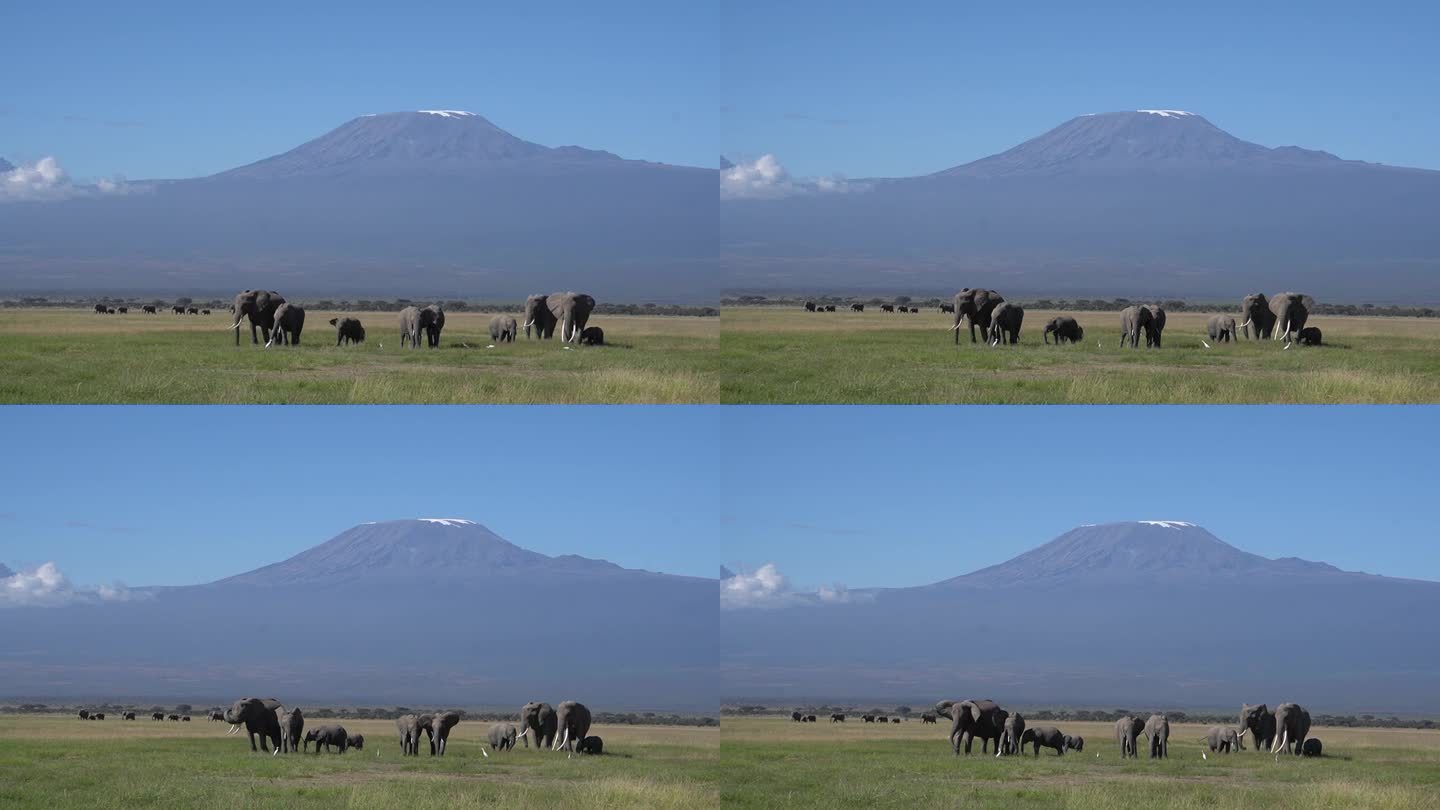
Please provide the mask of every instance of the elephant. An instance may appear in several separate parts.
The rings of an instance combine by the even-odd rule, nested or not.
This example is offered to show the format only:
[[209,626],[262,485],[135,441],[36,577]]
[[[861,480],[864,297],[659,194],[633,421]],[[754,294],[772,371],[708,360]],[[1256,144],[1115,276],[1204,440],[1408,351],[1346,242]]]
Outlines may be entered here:
[[431,751],[432,755],[444,756],[447,745],[449,733],[461,720],[459,713],[451,711],[436,714],[432,719],[433,733],[431,745]]
[[[176,305],[171,307],[172,311],[172,314],[185,314],[185,307]],[[232,305],[232,311],[234,308]]]
[[1235,728],[1227,726],[1212,726],[1207,731],[1205,737],[1201,738],[1202,745],[1206,746],[1211,753],[1231,753],[1239,750],[1239,736]]
[[1210,340],[1217,342],[1229,342],[1237,339],[1236,326],[1234,318],[1226,315],[1214,315],[1207,320],[1207,333]]
[[1083,736],[1076,735],[1074,736],[1068,734],[1064,736],[1064,745],[1067,750],[1073,750],[1077,752],[1083,752],[1084,740]]
[[513,724],[507,723],[495,723],[490,727],[487,737],[490,747],[496,751],[512,750],[516,741],[516,730]]
[[902,305],[898,307],[898,312],[905,313],[909,313],[910,309],[908,306]]
[[584,329],[581,334],[580,341],[581,345],[586,345],[595,346],[604,345],[604,334],[603,329],[597,326],[592,326]]
[[[213,711],[209,713],[209,721],[224,721],[224,716],[222,712],[218,711]],[[159,715],[153,715],[154,719],[159,719]]]
[[142,311],[147,314],[157,314],[157,307],[153,305],[142,305]]
[[537,749],[549,747],[553,744],[557,729],[557,718],[555,710],[548,703],[538,702],[531,702],[522,707],[520,717],[522,729],[519,738],[525,741],[526,748],[530,747],[530,737],[534,738]]
[[402,747],[402,755],[418,755],[418,748],[420,733],[419,719],[413,714],[405,714],[396,719],[396,723]]
[[954,305],[951,303],[942,303],[939,308],[941,313],[954,313],[955,309]]
[[304,718],[300,709],[296,708],[287,713],[281,707],[276,709],[277,717],[281,731],[281,746],[277,749],[277,753],[284,752],[295,753],[294,743],[301,740],[304,727]]
[[122,719],[128,721],[133,721],[137,719],[136,712],[132,711],[127,711],[122,714]]
[[[155,712],[151,714],[152,721],[164,721],[164,714],[160,712]],[[224,719],[222,715],[222,719]]]
[[1145,722],[1131,716],[1124,716],[1115,723],[1115,736],[1121,747],[1122,758],[1138,758],[1137,738],[1146,726]]
[[890,304],[882,304],[880,308],[884,312],[895,313],[895,306]]
[[1244,297],[1242,301],[1241,316],[1245,319],[1240,328],[1248,341],[1251,336],[1251,330],[1253,327],[1255,340],[1266,339],[1270,337],[1274,326],[1275,315],[1270,311],[1270,303],[1264,294],[1255,293]]
[[365,739],[363,734],[357,734],[347,736],[347,747],[356,750],[363,750]]
[[836,305],[826,305],[824,309],[827,312],[836,312]]
[[1303,745],[1311,727],[1311,718],[1309,712],[1296,703],[1284,703],[1276,707],[1275,714],[1275,730],[1280,736],[1269,753],[1292,753],[1297,756],[1303,754]]
[[979,326],[982,334],[988,334],[991,324],[991,314],[1005,299],[993,290],[965,288],[954,296],[954,326],[952,327],[955,343],[959,345],[959,330],[965,322],[969,322],[972,343],[976,343],[975,326]]
[[1045,343],[1049,344],[1049,336],[1053,333],[1055,337],[1055,344],[1058,345],[1062,342],[1079,343],[1083,338],[1084,330],[1073,317],[1065,316],[1058,316],[1048,321],[1044,328],[1042,339]]
[[[564,701],[557,707],[556,712],[558,726],[561,736],[552,750],[564,749],[573,752],[573,746],[587,736],[591,725],[591,712],[585,705],[576,701]],[[814,722],[814,715],[809,715],[810,722]]]
[[[528,340],[531,335],[531,327],[535,327],[537,339],[548,339],[552,337],[557,318],[551,311],[548,305],[548,295],[532,295],[527,298],[524,313],[524,328]],[[809,311],[814,311],[812,305]]]
[[202,309],[200,313],[200,314],[205,315],[210,315],[212,310],[208,309]]
[[830,717],[831,723],[839,722],[843,723],[846,719],[846,714],[833,713]]
[[428,746],[431,756],[435,756],[435,730],[434,723],[435,715],[429,714],[421,714],[417,716],[417,725],[420,730],[425,733],[428,742]]
[[935,715],[927,713],[921,714],[921,724],[936,724],[937,720]]
[[1274,712],[1268,709],[1266,704],[1251,705],[1243,704],[1239,716],[1239,749],[1244,750],[1243,737],[1249,733],[1258,751],[1271,747],[1276,733],[1276,721]]
[[897,717],[898,718],[892,718],[892,721],[891,719],[892,724],[900,724],[902,721],[902,719]]
[[1168,720],[1163,714],[1152,714],[1145,724],[1143,732],[1148,739],[1150,758],[1168,758],[1168,749],[1169,725]]
[[792,722],[803,722],[803,716],[799,711],[794,711],[791,715]]
[[804,309],[809,312],[816,312],[816,304],[810,301],[806,301],[804,305]]
[[267,348],[274,343],[299,345],[305,318],[305,309],[297,304],[284,303],[275,311],[274,324],[270,339],[266,344]]
[[1038,757],[1041,746],[1054,749],[1058,755],[1063,756],[1067,747],[1065,737],[1055,726],[1040,726],[1026,729],[1019,742],[1020,754],[1026,744],[1032,744],[1034,756]]
[[1002,343],[1017,344],[1024,315],[1024,310],[1021,305],[1005,302],[995,309],[992,314],[992,322],[989,336],[992,345],[998,345]]
[[1166,314],[1162,306],[1158,304],[1152,304],[1145,307],[1151,312],[1150,325],[1146,332],[1146,342],[1147,348],[1160,348],[1163,330],[1166,323]]
[[949,739],[955,754],[959,755],[962,742],[967,756],[971,751],[971,746],[975,737],[982,738],[982,753],[986,753],[989,742],[993,740],[998,745],[1009,713],[990,700],[967,700],[963,701],[945,700],[937,703],[933,710],[935,714],[951,720],[952,724]]
[[1283,339],[1289,342],[1291,333],[1297,333],[1305,327],[1309,312],[1309,308],[1314,306],[1314,301],[1310,296],[1292,292],[1284,292],[1273,295],[1269,301],[1269,308],[1274,318],[1273,325],[1278,328],[1273,330],[1271,336],[1273,340]]
[[852,303],[850,306],[850,310],[853,312],[863,312],[866,305],[859,303]]
[[336,328],[337,346],[345,342],[356,343],[363,343],[365,339],[365,330],[360,320],[352,317],[331,318],[328,323]]
[[87,710],[80,710],[78,713],[78,717],[83,720],[88,720],[90,717],[90,712]]
[[546,304],[560,329],[561,342],[578,343],[596,303],[594,298],[588,295],[574,292],[553,293],[546,297]]
[[[117,308],[117,312],[121,314],[128,314],[129,307],[122,306]],[[208,313],[208,309],[206,312]]]
[[108,309],[105,304],[94,304],[94,312],[97,314],[107,314]]
[[95,713],[91,715],[91,719],[99,721],[105,720],[105,713]]
[[581,754],[599,755],[603,753],[603,741],[601,737],[597,736],[587,736],[581,740],[577,746],[576,751]]
[[1133,305],[1121,310],[1121,323],[1122,331],[1120,345],[1123,349],[1128,341],[1131,348],[1137,348],[1142,331],[1146,336],[1146,346],[1150,346],[1150,336],[1152,327],[1153,313],[1146,307],[1138,305]]
[[339,725],[325,725],[312,730],[304,736],[304,750],[308,752],[308,744],[313,741],[316,745],[315,755],[320,755],[323,746],[327,750],[333,746],[339,748],[339,753],[343,755],[348,748],[350,737],[344,727]]
[[806,722],[814,723],[817,719],[817,715],[811,714],[806,716]]
[[877,722],[882,723],[888,723],[889,721],[888,716],[877,716]]
[[274,316],[279,307],[286,302],[283,296],[273,291],[263,291],[247,290],[236,295],[232,307],[235,319],[231,329],[235,331],[236,346],[239,346],[239,330],[242,319],[249,318],[253,346],[260,344],[255,332],[257,325],[268,345],[271,330],[274,326]]
[[428,306],[420,311],[420,326],[426,334],[427,344],[430,348],[436,348],[440,346],[441,333],[445,324],[445,314],[439,302]]
[[[190,716],[186,715],[181,717],[181,722],[191,722],[191,720]],[[104,719],[103,716],[99,719]]]
[[1021,750],[1021,742],[1026,730],[1025,720],[1020,713],[1014,712],[1005,720],[1001,737],[997,747],[996,757],[1012,754],[1018,754]]
[[[278,713],[283,707],[279,700],[244,697],[235,701],[230,709],[225,712],[224,719],[232,725],[231,733],[237,732],[242,725],[246,730],[253,752],[257,750],[255,738],[258,733],[260,740],[259,750],[269,753],[266,743],[267,738],[278,749],[281,745],[281,731]],[[178,721],[178,715],[171,714],[170,719]]]
[[498,343],[514,342],[518,331],[516,318],[496,314],[489,322],[489,333],[492,341]]
[[401,347],[404,348],[408,342],[411,348],[418,348],[421,331],[420,316],[421,309],[413,306],[409,306],[402,309],[399,314],[400,338]]
[[196,307],[187,307],[186,314],[195,315],[199,315],[199,309]]
[[875,720],[875,715],[862,715],[863,722],[868,723],[873,723]]
[[1311,737],[1305,740],[1302,747],[1302,755],[1306,757],[1321,757],[1323,752],[1323,746],[1320,739]]
[[1322,345],[1322,333],[1320,329],[1316,327],[1305,327],[1298,332],[1298,340],[1301,345],[1314,346]]

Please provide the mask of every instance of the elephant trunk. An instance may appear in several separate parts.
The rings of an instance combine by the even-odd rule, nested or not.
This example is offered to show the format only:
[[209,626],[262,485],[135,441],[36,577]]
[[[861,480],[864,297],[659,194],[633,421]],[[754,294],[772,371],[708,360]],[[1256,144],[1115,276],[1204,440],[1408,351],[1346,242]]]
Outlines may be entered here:
[[565,746],[569,738],[570,730],[567,724],[561,739],[558,742],[551,750],[559,750]]

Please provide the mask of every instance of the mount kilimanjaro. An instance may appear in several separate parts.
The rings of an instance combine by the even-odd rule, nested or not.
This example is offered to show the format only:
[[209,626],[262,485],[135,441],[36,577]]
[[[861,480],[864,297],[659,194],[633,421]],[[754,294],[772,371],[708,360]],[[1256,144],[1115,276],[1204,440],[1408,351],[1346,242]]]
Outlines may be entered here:
[[96,697],[111,696],[195,697],[198,702],[227,700],[241,694],[279,694],[312,703],[517,705],[546,694],[552,702],[582,695],[594,707],[712,712],[717,694],[715,627],[718,596],[715,581],[622,568],[610,562],[571,555],[551,557],[515,546],[478,523],[453,517],[361,524],[284,561],[204,585],[136,589],[142,597],[122,603],[0,609],[0,680],[8,696]]
[[1431,226],[1440,205],[1440,171],[1378,165],[1293,146],[1267,147],[1239,139],[1197,114],[1173,109],[1085,114],[999,154],[920,177],[852,181],[849,193],[806,192],[779,199],[734,199],[721,205],[721,247],[728,273],[726,288],[741,292],[839,290],[950,295],[963,286],[994,287],[1009,295],[1164,297],[1236,301],[1257,288],[1303,289],[1316,297],[1365,302],[1440,301],[1440,231]]
[[725,610],[721,618],[722,692],[727,699],[893,698],[922,702],[962,693],[1031,705],[1226,707],[1245,701],[1293,701],[1338,709],[1433,712],[1440,657],[1424,617],[1440,613],[1440,583],[1374,576],[1294,558],[1270,559],[1237,549],[1200,527],[1184,521],[1158,520],[1083,526],[999,565],[918,587],[854,591],[863,597],[834,605],[800,599],[778,607]]

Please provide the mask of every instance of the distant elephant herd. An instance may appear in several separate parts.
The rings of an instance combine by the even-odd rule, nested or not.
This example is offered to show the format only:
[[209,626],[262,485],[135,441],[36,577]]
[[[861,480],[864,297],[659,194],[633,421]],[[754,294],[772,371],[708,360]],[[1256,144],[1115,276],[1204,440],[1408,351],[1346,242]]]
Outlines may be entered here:
[[[207,308],[203,309],[191,306],[189,307],[176,305],[171,307],[172,314],[207,315],[211,315],[211,310]],[[94,307],[95,314],[126,314],[130,311],[128,306],[111,307],[98,302]],[[143,305],[140,310],[145,314],[157,314],[159,309],[154,305]]]
[[[211,713],[211,720],[222,720],[232,725],[226,735],[246,731],[253,751],[280,753],[308,752],[310,743],[315,742],[317,756],[323,749],[343,754],[349,749],[362,750],[365,743],[364,735],[350,735],[341,724],[327,724],[305,731],[305,721],[300,708],[288,709],[278,700],[247,697],[236,700],[228,711]],[[487,744],[494,751],[509,751],[521,739],[528,749],[533,738],[536,747],[585,754],[603,754],[603,739],[589,734],[592,714],[585,705],[576,701],[564,701],[557,708],[542,702],[527,703],[520,711],[521,733],[510,723],[494,723],[488,731]],[[426,735],[430,756],[444,756],[451,730],[462,721],[459,712],[449,711],[432,714],[406,714],[396,719],[402,755],[418,756],[422,732]],[[489,754],[482,746],[481,753],[488,758]],[[295,742],[302,742],[302,748],[296,749]]]

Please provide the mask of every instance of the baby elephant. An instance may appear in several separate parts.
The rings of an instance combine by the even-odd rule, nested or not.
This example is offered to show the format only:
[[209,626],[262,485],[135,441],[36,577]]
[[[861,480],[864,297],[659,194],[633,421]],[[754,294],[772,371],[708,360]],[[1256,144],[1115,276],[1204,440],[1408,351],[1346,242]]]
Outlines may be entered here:
[[603,753],[603,740],[598,736],[586,736],[579,744],[577,748],[577,752],[583,754],[591,754],[598,755]]
[[1207,730],[1207,734],[1201,741],[1203,745],[1207,747],[1210,752],[1229,753],[1240,750],[1240,743],[1237,730],[1226,726],[1212,726]]
[[327,751],[332,746],[338,746],[340,754],[344,754],[348,747],[350,738],[343,726],[337,725],[325,725],[306,732],[302,751],[308,752],[308,746],[313,741],[316,745],[316,755],[320,754],[322,744]]
[[517,334],[517,321],[513,317],[497,315],[492,318],[489,323],[489,332],[491,340],[497,343],[514,342]]
[[356,735],[351,735],[347,737],[347,746],[352,749],[359,750],[363,750],[365,738],[361,733]]
[[604,344],[604,333],[601,327],[586,327],[581,333],[580,342],[584,345],[598,346]]
[[1315,346],[1321,345],[1322,341],[1322,333],[1320,329],[1315,327],[1306,327],[1300,330],[1298,337],[1299,341],[1302,345]]
[[1022,752],[1026,744],[1033,743],[1034,756],[1038,757],[1041,746],[1054,749],[1058,755],[1063,755],[1066,749],[1065,737],[1057,728],[1049,726],[1026,728],[1020,739],[1020,748]]
[[1236,339],[1236,327],[1234,318],[1222,315],[1213,315],[1207,322],[1207,333],[1210,339],[1217,342],[1229,342]]
[[345,342],[358,343],[363,343],[365,339],[365,330],[359,319],[348,317],[330,319],[329,323],[336,327],[337,341],[336,345],[338,346]]
[[507,723],[495,723],[490,728],[487,736],[490,747],[497,751],[512,750],[517,737],[517,733],[514,725]]
[[1302,747],[1302,755],[1306,757],[1321,757],[1323,749],[1321,741],[1317,738],[1310,737],[1305,740]]
[[1058,345],[1063,342],[1078,343],[1083,339],[1084,330],[1073,317],[1060,316],[1051,319],[1045,326],[1042,339],[1045,343],[1049,343],[1049,337],[1052,333],[1055,337],[1055,344]]
[[1064,745],[1067,750],[1073,750],[1079,752],[1083,751],[1084,740],[1082,736],[1078,736],[1064,735]]

